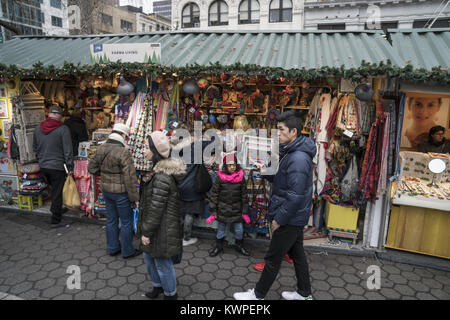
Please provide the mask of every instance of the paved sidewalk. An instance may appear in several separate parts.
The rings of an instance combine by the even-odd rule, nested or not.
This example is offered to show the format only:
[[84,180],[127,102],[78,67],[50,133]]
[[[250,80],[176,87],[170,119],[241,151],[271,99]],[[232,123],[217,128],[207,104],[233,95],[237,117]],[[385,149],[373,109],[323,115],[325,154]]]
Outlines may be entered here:
[[[66,228],[51,229],[47,217],[0,212],[0,292],[26,299],[118,299],[147,300],[143,294],[151,289],[151,285],[142,256],[129,260],[107,255],[105,249],[105,231],[103,226],[70,221]],[[450,272],[399,263],[380,261],[372,258],[307,252],[314,298],[318,300],[343,299],[366,299],[373,300],[396,299],[415,299],[446,300],[450,299]],[[225,253],[218,257],[210,258],[207,253],[213,244],[213,240],[201,239],[196,244],[184,248],[183,261],[176,268],[179,298],[187,300],[231,300],[234,292],[253,288],[261,274],[253,269],[253,264],[262,262],[267,245],[254,242],[247,244],[252,257],[244,257],[237,254],[232,247],[225,247]],[[295,291],[295,279],[293,265],[283,261],[279,275],[266,299],[271,300],[281,300],[281,292],[287,290]],[[66,269],[72,265],[79,266],[81,271],[81,289],[68,289],[66,284],[69,276]],[[377,290],[368,290],[367,279],[372,275],[366,271],[371,264],[381,268],[381,288]]]

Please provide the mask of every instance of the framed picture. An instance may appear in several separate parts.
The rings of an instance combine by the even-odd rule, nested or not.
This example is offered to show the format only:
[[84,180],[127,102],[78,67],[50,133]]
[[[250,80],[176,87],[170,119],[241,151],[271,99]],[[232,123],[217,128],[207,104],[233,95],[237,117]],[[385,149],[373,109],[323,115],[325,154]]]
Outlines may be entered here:
[[441,126],[447,129],[447,134],[450,127],[450,114],[449,110],[450,104],[450,96],[445,96],[438,94],[418,92],[406,92],[407,99],[405,107],[401,141],[401,148],[407,148],[408,150],[417,151],[420,145],[428,140],[429,132],[430,129],[435,126]]
[[8,98],[7,97],[7,89],[5,85],[4,84],[0,84],[0,99]]
[[9,139],[9,129],[11,129],[12,125],[12,121],[10,120],[3,120],[2,122],[3,126],[2,124],[3,135],[5,139]]
[[16,176],[12,176],[0,175],[0,188],[1,188],[7,193],[11,195],[13,199],[18,199],[19,187],[18,177]]
[[9,118],[9,115],[7,101],[6,99],[0,99],[0,118]]
[[274,140],[272,139],[253,136],[244,136],[242,146],[243,144],[242,151],[243,157],[241,166],[245,169],[254,169],[254,163],[257,162],[269,166],[272,160],[271,156],[276,153],[274,149]]
[[16,164],[12,159],[8,158],[8,154],[5,152],[0,152],[0,175],[17,175],[17,168]]

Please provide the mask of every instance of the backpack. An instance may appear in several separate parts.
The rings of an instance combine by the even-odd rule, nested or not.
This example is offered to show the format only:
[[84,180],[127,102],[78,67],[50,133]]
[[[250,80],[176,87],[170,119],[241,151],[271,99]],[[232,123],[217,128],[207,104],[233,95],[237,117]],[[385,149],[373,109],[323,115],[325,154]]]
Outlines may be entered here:
[[197,193],[206,193],[211,189],[212,185],[212,179],[206,168],[203,164],[199,164],[201,165],[197,165],[197,170],[195,176],[195,183],[194,188]]

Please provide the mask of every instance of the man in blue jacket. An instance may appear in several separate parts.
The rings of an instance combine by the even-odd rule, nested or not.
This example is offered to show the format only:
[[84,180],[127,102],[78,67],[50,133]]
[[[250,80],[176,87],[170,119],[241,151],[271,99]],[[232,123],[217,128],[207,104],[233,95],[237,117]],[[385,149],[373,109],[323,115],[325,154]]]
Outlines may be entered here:
[[[316,153],[315,143],[311,139],[301,135],[302,126],[301,119],[295,115],[295,111],[287,111],[278,116],[277,121],[278,136],[280,145],[279,167],[275,176],[263,176],[273,183],[273,194],[269,204],[268,217],[271,222],[272,238],[269,249],[265,257],[266,264],[261,276],[255,288],[248,291],[233,294],[236,300],[251,300],[264,299],[277,276],[284,256],[287,253],[294,263],[297,282],[297,292],[282,292],[283,298],[289,300],[312,300],[308,265],[303,246],[303,230],[308,221],[312,203],[313,183],[313,175],[312,160]],[[263,175],[267,169],[260,164],[255,163]]]

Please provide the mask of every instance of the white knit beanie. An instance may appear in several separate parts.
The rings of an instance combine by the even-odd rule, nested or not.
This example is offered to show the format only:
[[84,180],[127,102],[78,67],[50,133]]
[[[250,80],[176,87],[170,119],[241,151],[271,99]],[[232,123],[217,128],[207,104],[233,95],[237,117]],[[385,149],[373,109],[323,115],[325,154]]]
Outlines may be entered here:
[[160,155],[164,158],[168,158],[170,154],[170,147],[169,140],[165,133],[164,133],[160,131],[155,131],[150,134],[150,136],[156,149]]
[[121,132],[122,133],[128,136],[129,136],[130,128],[124,124],[120,123],[116,123],[113,128],[113,131]]

